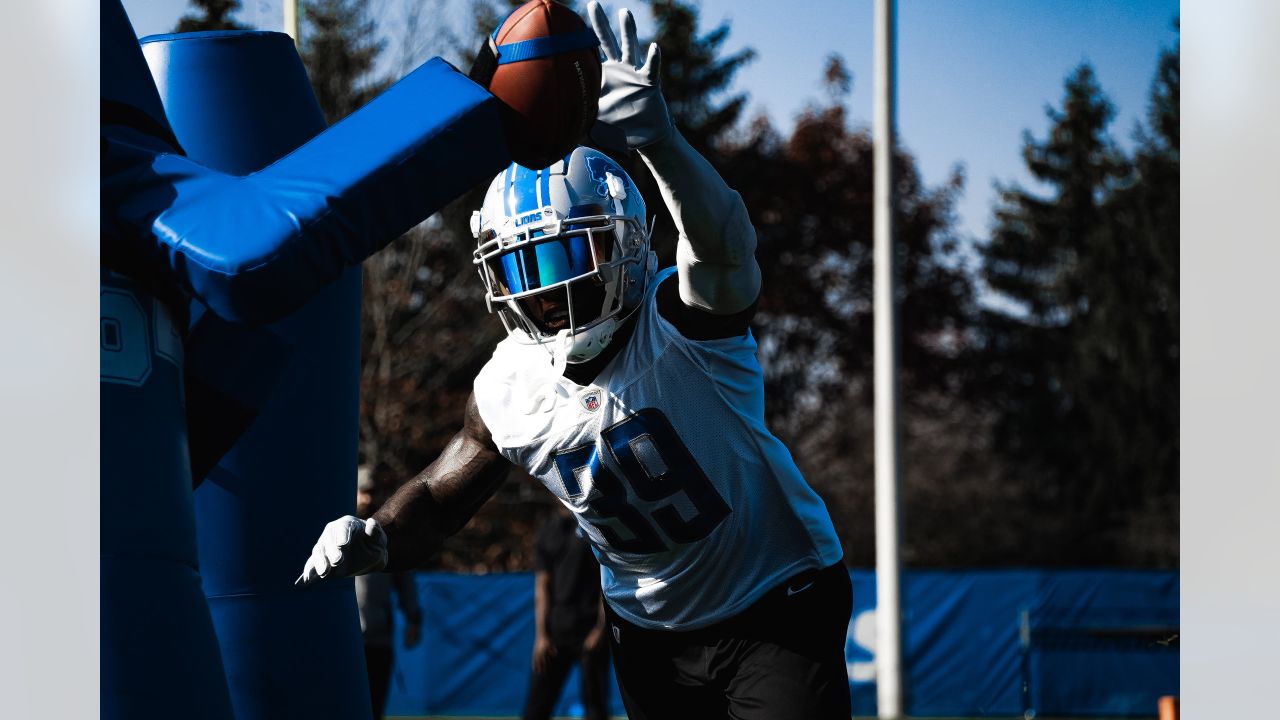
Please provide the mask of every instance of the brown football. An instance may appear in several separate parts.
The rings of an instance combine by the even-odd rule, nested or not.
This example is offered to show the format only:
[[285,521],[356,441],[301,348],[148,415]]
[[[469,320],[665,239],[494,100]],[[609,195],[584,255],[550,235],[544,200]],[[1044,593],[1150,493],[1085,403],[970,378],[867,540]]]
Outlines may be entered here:
[[[513,11],[501,24],[495,37],[499,55],[499,63],[488,86],[489,91],[508,106],[506,133],[512,156],[517,163],[535,169],[546,167],[568,153],[581,142],[596,119],[601,81],[601,69],[598,46],[594,45],[523,59],[521,51],[538,44],[523,42],[559,36],[588,37],[582,32],[591,33],[582,19],[569,8],[551,0],[531,0]],[[570,43],[581,47],[582,42]]]

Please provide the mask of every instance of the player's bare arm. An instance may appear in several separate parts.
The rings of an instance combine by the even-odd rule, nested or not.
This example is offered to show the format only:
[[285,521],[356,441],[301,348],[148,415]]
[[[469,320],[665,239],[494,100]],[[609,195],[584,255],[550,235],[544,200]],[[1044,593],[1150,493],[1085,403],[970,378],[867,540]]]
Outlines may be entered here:
[[478,410],[473,394],[467,401],[463,426],[450,441],[436,461],[399,489],[373,516],[388,535],[388,571],[408,570],[421,566],[437,551],[444,540],[459,531],[496,491],[508,474],[510,463],[500,455]]
[[350,515],[334,521],[326,526],[297,582],[306,585],[331,577],[344,577],[379,571],[403,571],[419,567],[437,551],[444,540],[461,529],[497,489],[507,475],[509,463],[499,454],[471,396],[468,401],[462,427],[434,462],[396,492],[372,518],[365,521]]

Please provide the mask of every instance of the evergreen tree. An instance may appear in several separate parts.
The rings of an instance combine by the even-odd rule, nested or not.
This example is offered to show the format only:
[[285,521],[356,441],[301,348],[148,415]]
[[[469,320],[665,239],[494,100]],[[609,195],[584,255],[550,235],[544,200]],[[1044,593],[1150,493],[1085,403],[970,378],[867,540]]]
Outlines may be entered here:
[[[1086,64],[1067,79],[1063,110],[1048,109],[1051,127],[1045,140],[1025,139],[1024,157],[1033,176],[1051,189],[1045,197],[1017,187],[1003,189],[994,236],[985,251],[985,276],[991,288],[1013,302],[1015,311],[989,309],[983,314],[991,394],[999,414],[993,443],[1034,495],[1029,511],[1041,520],[1038,532],[1028,537],[1028,560],[1035,563],[1102,564],[1169,561],[1168,551],[1129,552],[1134,514],[1176,486],[1177,382],[1177,279],[1176,62],[1171,77],[1164,62],[1151,116],[1158,135],[1134,162],[1123,157],[1105,133],[1115,112]],[[1174,146],[1171,176],[1167,146]]]
[[1119,527],[1112,533],[1121,550],[1114,554],[1128,564],[1176,566],[1178,559],[1179,353],[1179,59],[1177,47],[1161,55],[1151,97],[1147,127],[1140,132],[1132,182],[1116,191],[1106,203],[1107,225],[1102,238],[1113,248],[1110,264],[1091,268],[1101,301],[1100,312],[1090,313],[1083,325],[1079,381],[1095,391],[1090,445],[1108,459],[1116,493]]
[[376,64],[384,43],[378,36],[375,22],[369,15],[365,3],[360,0],[308,0],[301,4],[304,19],[300,53],[310,76],[313,89],[328,121],[334,123],[359,108],[388,85],[387,81],[374,75]]
[[244,30],[248,27],[231,19],[230,15],[239,10],[240,6],[239,0],[191,0],[192,5],[202,13],[201,15],[189,14],[183,15],[179,20],[174,31],[179,33],[214,30]]

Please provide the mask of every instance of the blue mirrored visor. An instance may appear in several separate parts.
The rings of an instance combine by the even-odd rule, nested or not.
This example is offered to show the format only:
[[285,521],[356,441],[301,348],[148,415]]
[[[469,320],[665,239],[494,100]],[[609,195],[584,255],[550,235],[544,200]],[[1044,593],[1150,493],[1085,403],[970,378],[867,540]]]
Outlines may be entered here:
[[[489,260],[492,277],[500,285],[504,295],[512,295],[538,289],[576,278],[596,270],[590,246],[590,234],[583,233],[556,237],[547,241],[520,247]],[[601,257],[601,262],[607,261],[607,257]]]

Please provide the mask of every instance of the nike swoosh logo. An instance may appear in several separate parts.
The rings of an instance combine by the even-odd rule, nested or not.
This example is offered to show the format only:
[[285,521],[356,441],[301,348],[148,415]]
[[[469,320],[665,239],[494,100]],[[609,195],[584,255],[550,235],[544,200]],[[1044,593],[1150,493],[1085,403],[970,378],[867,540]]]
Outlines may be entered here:
[[815,581],[811,581],[797,588],[795,587],[788,586],[787,591],[787,595],[788,597],[796,595],[808,589],[813,586]]

